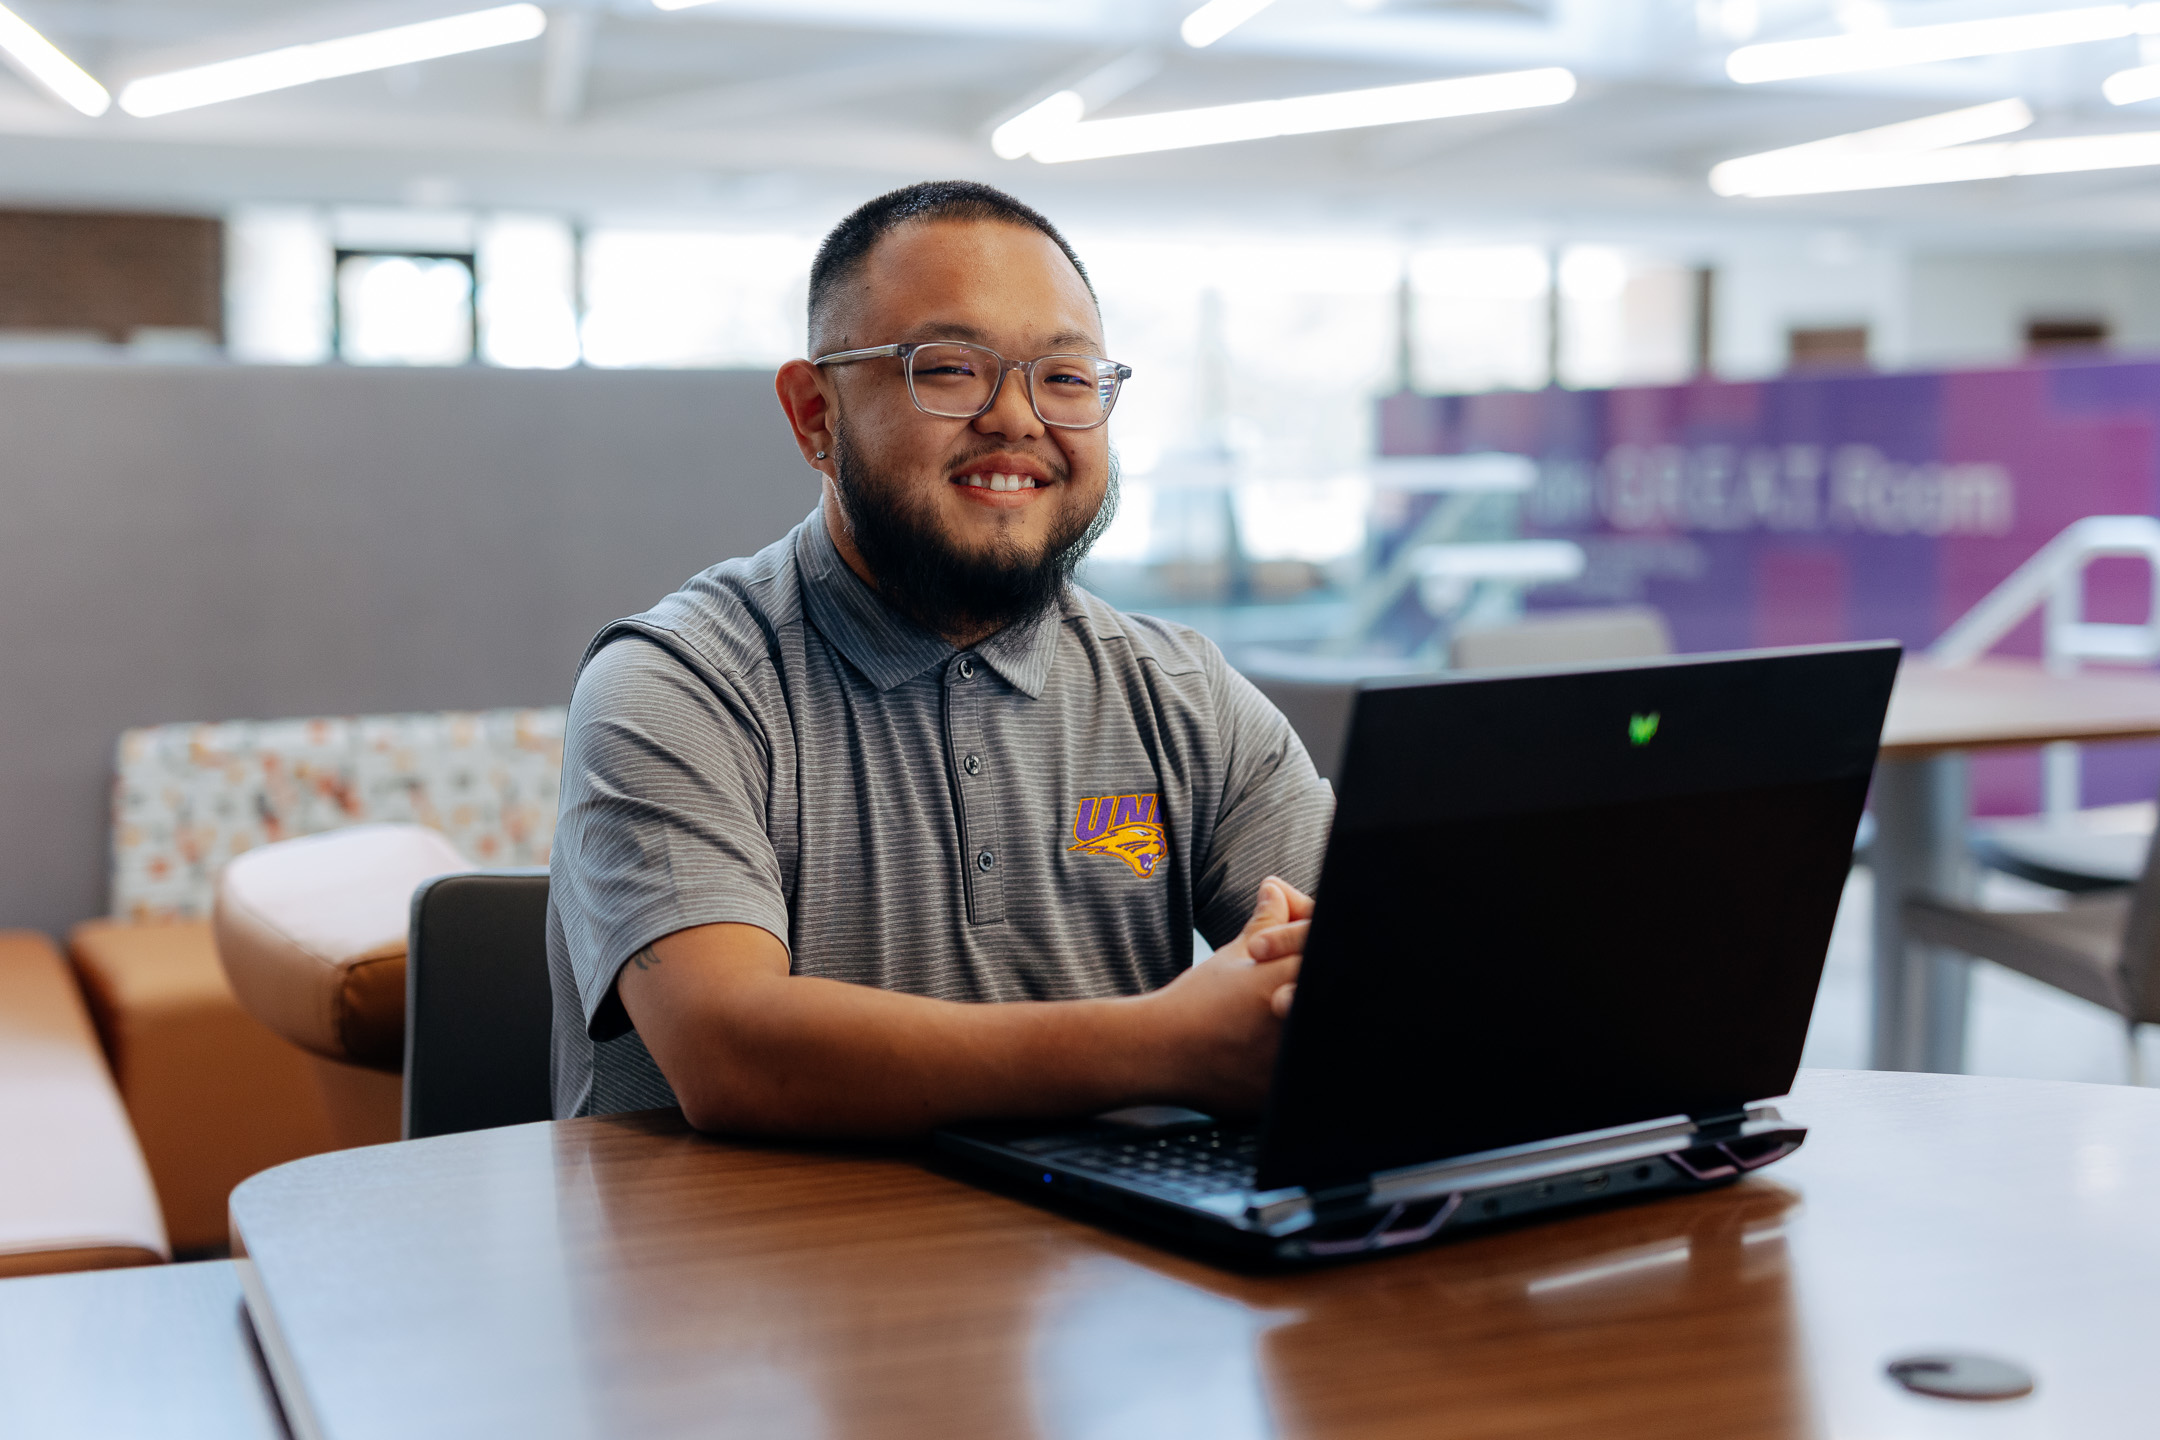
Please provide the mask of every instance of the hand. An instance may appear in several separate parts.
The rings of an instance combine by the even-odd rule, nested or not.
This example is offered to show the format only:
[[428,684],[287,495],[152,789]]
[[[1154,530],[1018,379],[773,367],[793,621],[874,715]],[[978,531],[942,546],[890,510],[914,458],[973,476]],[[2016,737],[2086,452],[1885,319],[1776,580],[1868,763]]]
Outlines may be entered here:
[[1283,880],[1271,876],[1262,883],[1252,916],[1236,938],[1145,999],[1163,1024],[1172,1097],[1214,1113],[1231,1115],[1255,1113],[1266,1098],[1283,1020],[1288,1013],[1313,901]]
[[[1290,980],[1279,985],[1270,995],[1270,1008],[1279,1019],[1287,1019],[1295,993],[1295,963],[1301,962],[1315,901],[1284,881],[1271,877],[1263,883],[1261,900],[1239,938],[1251,959],[1262,963],[1288,959],[1294,962]],[[1285,903],[1281,916],[1267,909],[1269,886],[1280,887]]]

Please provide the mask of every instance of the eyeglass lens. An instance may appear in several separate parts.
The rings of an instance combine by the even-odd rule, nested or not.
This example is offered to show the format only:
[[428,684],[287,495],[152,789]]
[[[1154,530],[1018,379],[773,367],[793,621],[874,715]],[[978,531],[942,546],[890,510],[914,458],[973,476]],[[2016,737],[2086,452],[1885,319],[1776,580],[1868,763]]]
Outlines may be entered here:
[[[914,400],[927,413],[953,418],[969,418],[982,412],[990,402],[1001,371],[1001,363],[993,353],[974,346],[952,343],[920,345],[909,357]],[[1116,397],[1118,382],[1114,369],[1106,373],[1107,363],[1086,355],[1051,355],[1036,360],[1029,375],[1030,397],[1038,416],[1049,425],[1077,428],[1093,427],[1105,419]]]

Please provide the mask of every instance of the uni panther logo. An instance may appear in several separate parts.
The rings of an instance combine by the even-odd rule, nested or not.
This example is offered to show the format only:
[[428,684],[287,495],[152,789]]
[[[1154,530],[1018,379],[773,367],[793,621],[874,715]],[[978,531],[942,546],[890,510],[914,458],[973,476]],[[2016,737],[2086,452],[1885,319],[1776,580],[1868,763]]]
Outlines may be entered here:
[[1125,862],[1140,879],[1151,878],[1159,861],[1168,854],[1162,826],[1156,819],[1158,796],[1153,794],[1092,796],[1079,801],[1073,831],[1076,843],[1067,850],[1113,856]]

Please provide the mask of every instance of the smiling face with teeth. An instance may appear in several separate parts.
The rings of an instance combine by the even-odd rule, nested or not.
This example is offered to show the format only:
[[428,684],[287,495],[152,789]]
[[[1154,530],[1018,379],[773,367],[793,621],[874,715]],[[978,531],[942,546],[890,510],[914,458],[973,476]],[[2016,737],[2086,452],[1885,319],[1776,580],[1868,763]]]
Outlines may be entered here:
[[[990,410],[970,421],[925,415],[909,398],[902,360],[882,359],[822,369],[797,359],[781,369],[776,386],[806,460],[825,475],[822,502],[827,529],[852,569],[896,604],[960,645],[972,644],[1046,604],[1098,530],[1112,481],[1107,426],[1085,431],[1048,427],[1033,413],[1023,376],[1009,373]],[[932,220],[901,224],[872,248],[818,340],[820,353],[849,347],[943,340],[982,344],[1013,360],[1073,351],[1103,356],[1100,318],[1085,282],[1054,240],[1030,227],[999,221]]]

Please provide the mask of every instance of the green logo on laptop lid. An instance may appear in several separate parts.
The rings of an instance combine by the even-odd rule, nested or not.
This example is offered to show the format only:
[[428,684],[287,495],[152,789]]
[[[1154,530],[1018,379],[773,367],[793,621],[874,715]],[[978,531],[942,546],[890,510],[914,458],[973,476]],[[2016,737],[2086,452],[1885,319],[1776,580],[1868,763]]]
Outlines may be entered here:
[[1635,714],[1630,717],[1628,728],[1628,737],[1633,746],[1640,747],[1649,743],[1657,733],[1660,720],[1660,713],[1654,711],[1647,714]]

